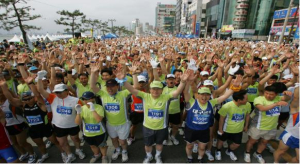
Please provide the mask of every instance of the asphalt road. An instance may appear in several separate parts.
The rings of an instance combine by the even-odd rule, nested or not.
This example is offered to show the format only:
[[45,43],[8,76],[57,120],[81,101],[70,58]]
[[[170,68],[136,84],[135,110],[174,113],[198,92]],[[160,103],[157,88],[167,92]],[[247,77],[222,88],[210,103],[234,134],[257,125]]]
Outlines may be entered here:
[[[162,159],[164,163],[186,163],[185,145],[185,141],[184,141],[182,136],[178,135],[177,137],[181,143],[177,146],[172,145],[170,146],[165,146],[162,153]],[[142,129],[141,124],[138,128],[136,136],[136,141],[132,143],[132,145],[128,147],[129,160],[128,163],[142,163],[145,156],[145,154],[142,133]],[[58,151],[55,146],[51,146],[48,150],[50,157],[44,163],[62,163],[61,157]],[[78,157],[73,163],[88,163],[92,155],[92,151],[86,143],[82,144],[84,152],[86,153],[86,157],[81,161]],[[245,163],[243,158],[245,149],[245,143],[243,143],[235,152],[238,159],[236,163]],[[211,163],[234,163],[225,153],[225,148],[222,151],[222,160],[220,161],[208,162]],[[266,150],[262,153],[264,160],[265,158],[266,163],[273,163],[273,154],[272,154]],[[108,141],[108,154],[109,160],[114,149],[112,146],[110,138]],[[289,158],[290,156],[295,156],[295,152],[293,150],[289,150],[287,154]],[[194,162],[197,163],[197,154],[193,154]],[[247,142],[247,136],[245,133],[243,137],[243,142]],[[114,163],[121,163],[121,155],[118,160],[111,162]],[[256,159],[255,160],[251,154],[252,163],[258,163]],[[40,156],[38,149],[36,146],[34,148],[38,156]],[[283,163],[288,162],[282,158],[281,162]],[[34,145],[36,145],[29,139],[27,140]],[[214,156],[215,148],[213,148],[212,152]],[[101,163],[101,159],[100,159],[95,163]],[[257,144],[253,147],[255,151]],[[153,149],[153,156],[155,153],[155,149]],[[276,144],[279,143],[275,141],[272,143]],[[204,158],[207,162],[207,158],[205,155]],[[75,146],[71,143],[73,142],[70,141],[71,146]],[[72,147],[74,153],[75,151],[74,147]],[[155,163],[154,159],[151,163]]]

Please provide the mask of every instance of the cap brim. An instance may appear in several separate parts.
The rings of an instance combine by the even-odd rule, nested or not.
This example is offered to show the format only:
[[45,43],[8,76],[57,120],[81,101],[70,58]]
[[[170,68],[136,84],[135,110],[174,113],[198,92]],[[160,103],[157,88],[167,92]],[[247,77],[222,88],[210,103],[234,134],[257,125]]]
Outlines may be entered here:
[[53,90],[53,93],[58,92],[62,92],[66,90],[67,89],[60,89],[58,90]]

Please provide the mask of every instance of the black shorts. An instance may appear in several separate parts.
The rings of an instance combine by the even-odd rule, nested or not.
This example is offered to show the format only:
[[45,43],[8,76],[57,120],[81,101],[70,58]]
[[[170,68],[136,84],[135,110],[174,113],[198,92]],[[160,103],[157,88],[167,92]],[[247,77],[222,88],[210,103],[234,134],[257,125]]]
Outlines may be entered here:
[[185,141],[189,142],[187,143],[192,143],[196,141],[198,141],[202,143],[208,143],[210,139],[210,129],[202,130],[196,130],[190,129],[190,128],[186,126],[184,131],[185,135]]
[[223,141],[229,140],[236,144],[241,144],[243,133],[244,132],[236,133],[229,133],[225,132],[220,136],[218,133],[218,140],[219,138],[222,142]]
[[53,134],[53,129],[51,125],[52,124],[47,123],[49,124],[45,125],[44,124],[40,126],[37,126],[29,127],[29,129],[28,133],[31,138],[34,139],[46,137],[48,138],[49,137]]
[[83,135],[84,140],[91,146],[91,145],[96,146],[97,146],[97,147],[101,145],[99,144],[102,144],[105,139],[105,132],[104,134],[92,137],[87,137]]
[[287,120],[289,118],[290,114],[289,112],[280,112],[279,119],[280,120]]
[[68,135],[72,136],[79,135],[77,134],[81,131],[80,130],[79,126],[68,128],[60,128],[56,126],[53,124],[53,129],[56,134],[56,137],[61,137],[68,136]]
[[252,112],[255,108],[254,103],[253,102],[249,102],[251,106],[251,110],[250,115]]
[[219,121],[220,117],[220,116],[219,112],[218,114],[219,110],[216,110],[216,112],[214,116],[214,119],[215,117],[216,121]]
[[135,125],[140,124],[138,123],[143,123],[144,117],[144,113],[131,112],[130,115],[130,119],[132,124]]
[[175,113],[177,114],[169,114],[169,123],[171,123],[175,125],[179,125],[181,121],[181,117],[180,113]]
[[168,135],[168,128],[166,128],[159,130],[154,130],[147,128],[143,126],[143,132],[144,140],[144,144],[147,146],[152,146],[154,143],[159,144],[163,144],[163,141],[167,139]]
[[6,130],[8,131],[9,135],[13,136],[16,135],[20,134],[22,132],[29,127],[28,126],[24,121],[23,123],[15,125],[10,126],[6,126]]

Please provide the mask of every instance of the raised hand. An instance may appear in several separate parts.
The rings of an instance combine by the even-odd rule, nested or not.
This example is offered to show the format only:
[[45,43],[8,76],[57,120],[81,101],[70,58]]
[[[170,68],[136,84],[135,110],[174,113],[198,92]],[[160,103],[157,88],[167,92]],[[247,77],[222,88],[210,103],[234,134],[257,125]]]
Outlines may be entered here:
[[232,85],[235,87],[239,87],[240,86],[243,79],[241,75],[237,75],[235,79],[233,81]]
[[276,74],[281,72],[281,70],[280,70],[278,65],[274,65],[271,69],[271,71],[270,69],[271,73]]
[[124,79],[126,76],[124,72],[123,67],[120,65],[114,70],[114,74],[116,75],[116,79],[117,78],[120,80]]
[[43,70],[41,72],[40,70],[37,74],[38,79],[42,79],[43,77],[47,75],[47,71]]
[[193,72],[195,73],[196,72],[198,68],[196,66],[196,61],[192,58],[191,58],[189,63],[188,64],[188,69],[195,71]]
[[248,76],[252,75],[252,72],[249,66],[245,65],[244,67],[244,71]]
[[194,81],[197,77],[197,73],[196,75],[193,71],[189,70],[189,74],[188,81]]
[[220,60],[219,59],[217,63],[218,67],[223,68],[224,68],[224,64],[225,66],[224,62],[223,62]]
[[150,63],[152,67],[153,68],[157,68],[157,67],[159,63],[155,61],[156,60],[152,58],[150,59]]
[[288,103],[284,101],[280,101],[276,103],[278,107],[279,106],[287,106],[288,104]]
[[37,76],[38,75],[32,75],[34,76],[29,76],[25,79],[23,80],[28,84],[32,83]]
[[290,66],[292,73],[296,76],[300,75],[299,74],[299,66],[296,64],[292,64],[291,68]]
[[187,69],[180,77],[181,81],[185,81],[184,82],[188,80],[190,73],[190,72],[194,72],[191,70]]
[[140,63],[139,62],[135,62],[131,64],[133,65],[130,67],[129,66],[129,70],[133,73],[131,74],[135,74],[138,68]]
[[98,72],[100,68],[100,63],[91,63],[90,66],[91,72]]
[[89,105],[89,108],[91,112],[95,111],[95,108],[93,103],[91,102],[86,103]]
[[82,109],[81,110],[81,106],[82,105],[79,104],[75,105],[75,109],[77,113],[77,115],[80,114]]

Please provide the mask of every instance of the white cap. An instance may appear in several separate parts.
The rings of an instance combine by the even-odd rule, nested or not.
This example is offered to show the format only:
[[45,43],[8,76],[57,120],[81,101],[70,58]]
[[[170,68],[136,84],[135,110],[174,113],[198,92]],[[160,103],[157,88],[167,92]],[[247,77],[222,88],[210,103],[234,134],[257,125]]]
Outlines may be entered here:
[[62,92],[68,89],[67,85],[63,84],[58,84],[54,86],[54,88],[53,93],[58,92]]
[[268,58],[266,57],[262,57],[262,60],[268,60]]
[[75,75],[77,72],[75,69],[72,69],[72,75]]
[[175,78],[175,75],[173,74],[168,74],[167,76],[167,80],[169,78]]
[[211,80],[205,80],[203,84],[206,86],[207,85],[212,85],[213,87],[213,81]]
[[55,70],[60,70],[63,69],[59,67],[55,67]]
[[291,74],[287,75],[286,75],[282,78],[285,79],[292,79],[293,77],[293,75]]
[[208,75],[210,74],[206,71],[201,71],[200,74],[201,76]]
[[140,76],[137,76],[138,82],[144,81],[145,83],[146,81],[146,77],[142,75],[138,75]]

